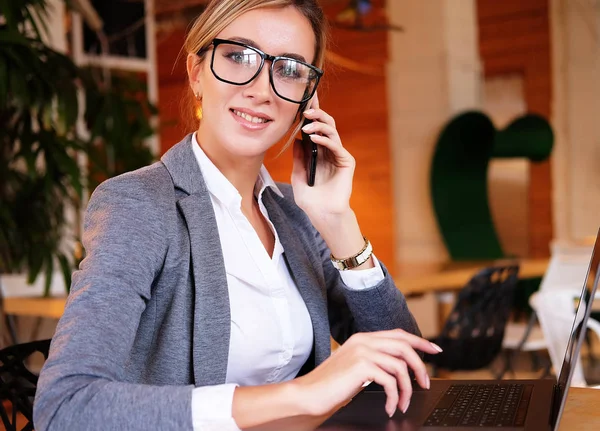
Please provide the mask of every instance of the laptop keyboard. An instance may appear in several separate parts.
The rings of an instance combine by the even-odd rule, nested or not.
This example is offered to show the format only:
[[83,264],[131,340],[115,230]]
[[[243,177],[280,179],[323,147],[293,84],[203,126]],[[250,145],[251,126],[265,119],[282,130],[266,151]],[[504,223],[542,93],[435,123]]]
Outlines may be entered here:
[[458,384],[449,387],[425,422],[424,426],[449,427],[515,427],[524,426],[527,410],[534,385],[516,384]]

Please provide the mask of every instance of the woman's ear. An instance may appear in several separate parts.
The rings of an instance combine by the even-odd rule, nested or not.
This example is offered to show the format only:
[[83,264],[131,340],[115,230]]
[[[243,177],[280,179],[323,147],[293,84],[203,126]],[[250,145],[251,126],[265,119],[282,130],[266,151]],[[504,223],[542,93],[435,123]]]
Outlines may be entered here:
[[202,99],[202,88],[201,84],[200,75],[202,71],[202,66],[203,62],[201,60],[197,55],[193,54],[188,54],[186,61],[186,67],[188,75],[189,84],[196,99]]

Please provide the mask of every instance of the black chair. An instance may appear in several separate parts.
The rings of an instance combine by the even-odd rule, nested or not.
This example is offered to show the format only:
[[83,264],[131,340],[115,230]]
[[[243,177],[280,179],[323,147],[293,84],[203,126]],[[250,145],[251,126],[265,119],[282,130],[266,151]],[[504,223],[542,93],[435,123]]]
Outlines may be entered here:
[[442,348],[444,352],[437,355],[425,354],[424,361],[433,365],[435,375],[439,367],[448,370],[471,370],[483,368],[489,366],[501,351],[505,327],[511,311],[518,279],[519,265],[507,265],[486,268],[477,273],[460,292],[456,303],[439,336],[431,340]]
[[[0,351],[0,415],[6,431],[17,431],[17,413],[21,413],[28,422],[19,431],[30,431],[34,429],[32,416],[33,412],[33,403],[38,380],[38,376],[29,370],[26,365],[27,358],[39,351],[47,359],[51,339],[8,346]],[[11,404],[11,413],[7,412],[4,405],[5,400]]]

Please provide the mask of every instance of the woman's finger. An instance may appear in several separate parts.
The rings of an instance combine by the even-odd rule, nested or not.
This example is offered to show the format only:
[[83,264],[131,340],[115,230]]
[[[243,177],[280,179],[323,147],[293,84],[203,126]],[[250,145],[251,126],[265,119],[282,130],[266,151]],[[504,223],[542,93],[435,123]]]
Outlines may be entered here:
[[318,91],[315,91],[315,93],[311,101],[310,108],[316,109],[320,109],[320,104],[318,96]]
[[334,118],[321,109],[312,108],[307,110],[303,113],[305,117],[310,119],[314,121],[319,121],[327,124],[336,129],[336,124]]
[[326,136],[319,135],[315,134],[310,134],[310,139],[314,142],[328,149],[333,154],[335,161],[333,163],[339,167],[345,166],[352,167],[354,166],[354,160],[350,153],[342,146]]
[[406,362],[384,353],[376,352],[371,357],[374,363],[391,375],[395,376],[399,390],[399,396],[398,407],[405,413],[410,401],[413,391],[412,385]]
[[400,369],[398,379],[400,389],[398,406],[404,414],[408,409],[413,392],[412,385],[406,362],[400,360],[399,367]]
[[408,370],[407,364],[403,361],[398,361],[396,377],[398,382],[399,390],[399,397],[398,406],[403,413],[406,413],[407,409],[408,409],[413,392],[412,384]]
[[419,356],[409,344],[401,340],[385,339],[379,338],[371,341],[369,347],[375,350],[392,356],[401,359],[414,371],[417,381],[421,387],[428,389],[430,384],[430,380],[428,375],[427,368]]
[[336,129],[329,125],[325,123],[319,122],[312,122],[303,127],[302,129],[305,133],[310,134],[320,134],[326,136],[342,145],[341,140],[338,133]]
[[368,380],[372,380],[383,387],[386,394],[386,398],[385,409],[387,414],[391,417],[395,412],[399,402],[399,396],[397,379],[373,363],[371,363],[370,371],[368,369]]
[[438,346],[428,340],[400,329],[396,329],[392,330],[380,331],[370,333],[373,337],[399,339],[407,342],[415,349],[428,353],[434,354],[441,353],[443,350]]

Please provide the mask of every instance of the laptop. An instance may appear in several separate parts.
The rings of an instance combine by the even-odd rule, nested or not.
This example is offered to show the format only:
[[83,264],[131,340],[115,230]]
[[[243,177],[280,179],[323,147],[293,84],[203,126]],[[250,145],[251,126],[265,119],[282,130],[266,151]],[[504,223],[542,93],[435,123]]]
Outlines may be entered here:
[[320,430],[337,431],[369,430],[376,431],[412,431],[473,430],[532,431],[549,430],[556,431],[566,402],[567,394],[585,334],[585,330],[598,284],[600,272],[600,233],[599,229],[591,258],[559,376],[556,382],[552,379],[524,380],[432,380],[430,390],[424,390],[415,384],[410,406],[405,415],[399,409],[390,419],[384,409],[386,397],[383,390],[364,390],[319,427]]

